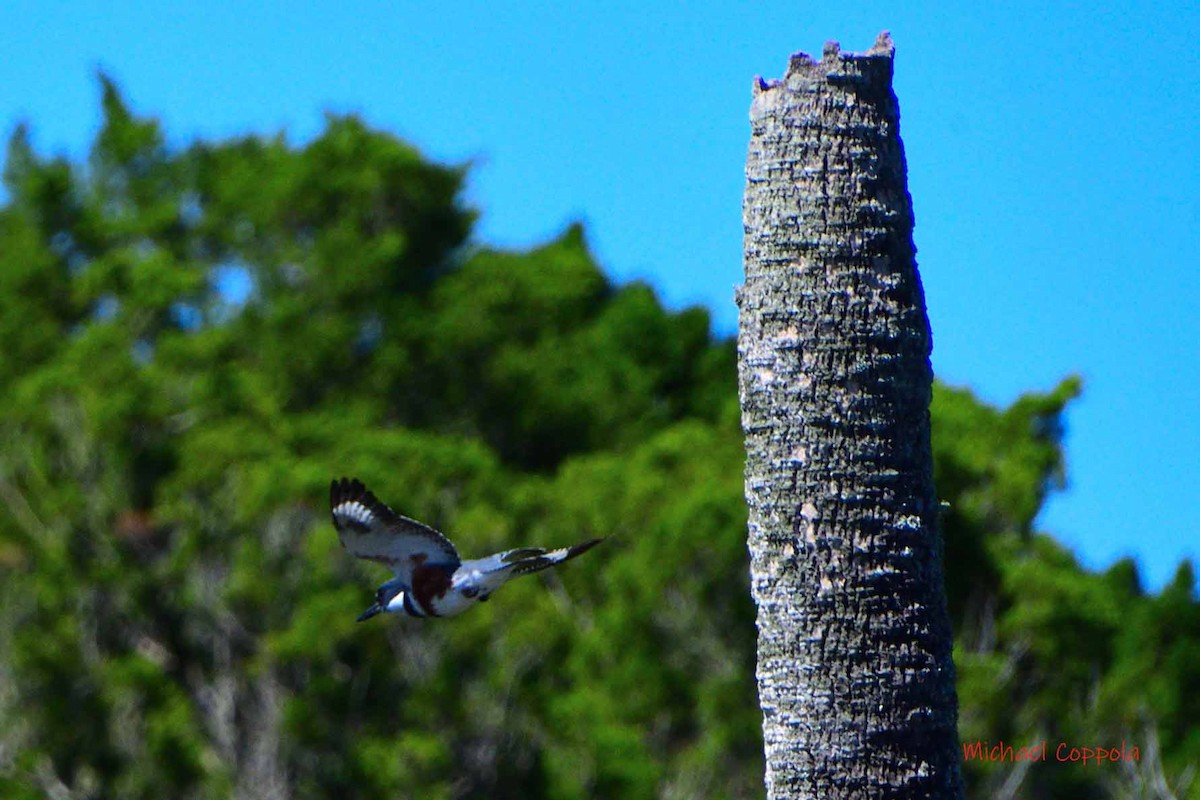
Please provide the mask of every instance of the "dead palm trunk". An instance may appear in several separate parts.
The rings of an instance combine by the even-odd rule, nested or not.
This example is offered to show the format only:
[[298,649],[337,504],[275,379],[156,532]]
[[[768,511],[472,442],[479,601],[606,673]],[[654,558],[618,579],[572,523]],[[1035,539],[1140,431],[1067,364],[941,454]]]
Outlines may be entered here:
[[784,80],[755,86],[744,206],[746,283],[740,291],[739,374],[747,452],[746,482],[753,590],[758,609],[758,683],[763,714],[768,798],[948,798],[961,797],[951,631],[946,613],[930,443],[931,339],[912,241],[913,220],[895,96],[892,91],[893,47],[883,33],[867,54],[844,54],[831,42],[819,63],[800,53],[792,58]]

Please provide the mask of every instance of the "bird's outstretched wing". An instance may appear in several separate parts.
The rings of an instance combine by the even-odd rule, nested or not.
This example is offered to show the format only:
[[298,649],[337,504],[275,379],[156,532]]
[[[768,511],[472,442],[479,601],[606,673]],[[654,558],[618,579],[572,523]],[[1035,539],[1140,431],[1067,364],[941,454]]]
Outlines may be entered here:
[[451,571],[461,563],[456,548],[442,533],[426,525],[398,514],[380,502],[359,480],[342,478],[331,483],[330,500],[333,523],[346,550],[357,557],[388,565],[402,584],[411,590],[413,570],[422,565],[446,565]]
[[509,580],[518,576],[538,572],[562,563],[583,553],[603,541],[601,537],[569,547],[550,550],[539,548],[519,548],[501,552],[486,558],[465,562],[463,568],[469,570],[478,570],[483,576],[483,583],[493,590]]

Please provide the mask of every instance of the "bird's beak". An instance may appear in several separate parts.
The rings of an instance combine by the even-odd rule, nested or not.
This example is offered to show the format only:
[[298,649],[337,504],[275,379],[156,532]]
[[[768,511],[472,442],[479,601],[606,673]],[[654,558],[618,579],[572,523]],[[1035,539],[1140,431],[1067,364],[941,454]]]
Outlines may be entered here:
[[356,622],[362,622],[376,615],[385,609],[376,602],[358,616]]

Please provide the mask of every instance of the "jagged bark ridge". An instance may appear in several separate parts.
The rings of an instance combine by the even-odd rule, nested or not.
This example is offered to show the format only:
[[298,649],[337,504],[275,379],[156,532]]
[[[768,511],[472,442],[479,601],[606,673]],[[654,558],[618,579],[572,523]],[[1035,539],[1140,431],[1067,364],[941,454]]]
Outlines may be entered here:
[[929,430],[931,340],[912,238],[913,219],[892,80],[894,50],[886,32],[866,54],[844,54],[831,42],[819,62],[797,53],[781,81],[755,80],[744,204],[746,284],[740,289],[739,376],[747,451],[746,481],[753,590],[758,607],[758,680],[763,716],[769,798],[961,797],[951,634],[945,607]]

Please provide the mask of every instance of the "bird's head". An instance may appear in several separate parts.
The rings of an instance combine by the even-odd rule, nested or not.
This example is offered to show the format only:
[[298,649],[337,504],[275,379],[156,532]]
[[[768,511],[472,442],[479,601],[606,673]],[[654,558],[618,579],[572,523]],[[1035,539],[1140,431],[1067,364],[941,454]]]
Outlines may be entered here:
[[380,613],[407,613],[412,615],[405,603],[405,592],[401,590],[392,595],[381,591],[377,597],[376,601],[357,618],[358,623],[364,621]]

